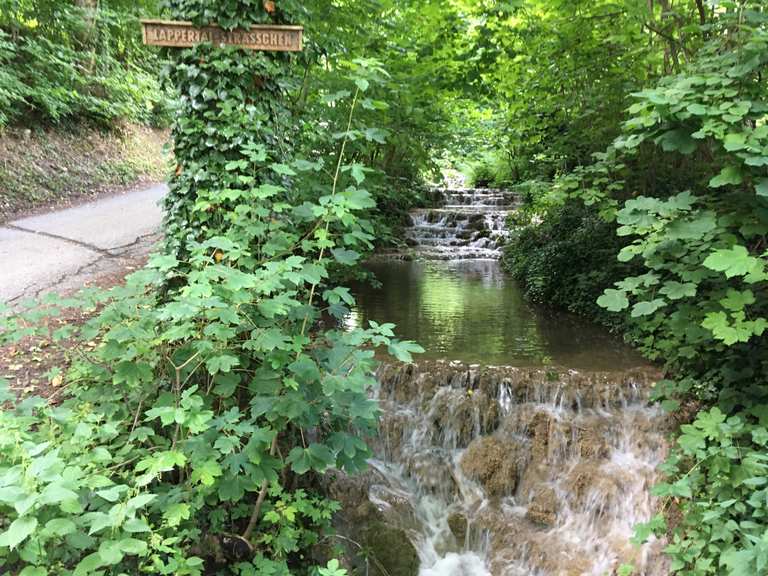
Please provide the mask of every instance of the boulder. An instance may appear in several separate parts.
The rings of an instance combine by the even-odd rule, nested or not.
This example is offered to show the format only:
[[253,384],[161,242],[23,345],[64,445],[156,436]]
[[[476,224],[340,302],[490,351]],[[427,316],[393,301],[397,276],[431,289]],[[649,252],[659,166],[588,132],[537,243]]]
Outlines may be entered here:
[[406,532],[402,529],[391,526],[382,521],[368,523],[361,532],[361,544],[364,549],[363,554],[367,560],[367,572],[361,569],[360,574],[366,573],[370,576],[418,576],[420,561],[415,548],[409,539]]

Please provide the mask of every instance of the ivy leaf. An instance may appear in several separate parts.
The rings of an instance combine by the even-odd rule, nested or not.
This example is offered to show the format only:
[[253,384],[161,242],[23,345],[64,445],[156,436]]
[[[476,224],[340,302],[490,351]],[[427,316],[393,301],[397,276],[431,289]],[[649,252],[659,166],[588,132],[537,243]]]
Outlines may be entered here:
[[709,186],[713,188],[717,188],[729,185],[737,185],[743,183],[743,177],[738,166],[728,166],[723,168],[719,174],[710,180]]
[[606,289],[603,295],[598,298],[597,303],[600,306],[612,312],[618,312],[624,310],[629,307],[629,301],[624,290]]
[[0,535],[0,547],[6,547],[13,550],[34,532],[38,524],[37,518],[25,516],[13,521],[6,532]]

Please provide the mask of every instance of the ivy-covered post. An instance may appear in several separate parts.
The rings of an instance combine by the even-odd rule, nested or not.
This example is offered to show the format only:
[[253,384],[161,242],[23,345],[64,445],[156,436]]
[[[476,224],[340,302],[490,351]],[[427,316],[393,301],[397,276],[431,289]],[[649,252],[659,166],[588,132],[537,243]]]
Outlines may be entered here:
[[[176,166],[170,181],[170,192],[165,200],[166,216],[165,234],[168,251],[183,262],[190,253],[191,245],[217,237],[231,226],[241,208],[252,203],[252,191],[261,184],[268,183],[280,176],[269,166],[283,163],[291,157],[292,127],[291,115],[285,104],[285,88],[289,85],[291,54],[276,46],[276,50],[255,51],[211,42],[202,42],[189,49],[174,52],[166,74],[179,96],[173,132],[173,147]],[[215,25],[226,31],[248,31],[254,25],[291,23],[293,3],[258,2],[246,0],[169,0],[166,4],[172,16],[180,21],[190,21],[200,29]]]
[[[147,373],[148,388],[161,391],[157,406],[149,412],[165,426],[179,481],[172,498],[195,523],[191,533],[208,530],[208,539],[230,552],[225,560],[249,564],[238,574],[288,574],[288,554],[293,564],[300,547],[310,549],[327,529],[335,504],[326,500],[315,485],[312,497],[294,486],[312,486],[312,477],[333,466],[351,473],[363,467],[370,453],[362,438],[374,431],[379,410],[367,393],[375,384],[373,347],[386,346],[395,357],[409,362],[417,346],[394,339],[391,324],[353,330],[325,329],[317,321],[325,315],[343,318],[355,302],[348,289],[336,285],[338,270],[355,265],[372,244],[374,230],[364,213],[376,206],[365,187],[366,168],[349,159],[348,142],[380,133],[354,125],[356,108],[375,105],[361,96],[386,74],[375,61],[358,60],[348,64],[350,89],[324,96],[327,106],[349,105],[341,132],[333,132],[322,120],[307,127],[292,119],[286,95],[292,85],[290,50],[301,48],[294,31],[280,25],[297,23],[300,3],[241,0],[169,0],[166,5],[175,21],[144,21],[145,43],[189,48],[176,53],[167,75],[178,91],[179,103],[173,131],[176,166],[166,204],[166,253],[154,260],[154,282],[163,284],[154,319],[143,321],[154,338],[142,347],[153,357]],[[186,550],[216,563],[216,551]],[[283,506],[296,511],[287,517],[275,512]],[[323,139],[324,146],[312,146],[313,136]],[[159,378],[150,380],[156,366]]]

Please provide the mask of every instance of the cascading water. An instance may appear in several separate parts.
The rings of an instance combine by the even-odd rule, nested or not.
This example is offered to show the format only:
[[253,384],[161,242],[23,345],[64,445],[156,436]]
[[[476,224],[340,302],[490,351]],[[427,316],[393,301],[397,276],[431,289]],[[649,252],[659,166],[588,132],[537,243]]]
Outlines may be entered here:
[[[647,402],[655,374],[644,368],[626,370],[631,354],[582,335],[593,328],[566,333],[573,349],[564,355],[559,339],[548,333],[547,320],[512,296],[516,289],[496,276],[503,275],[496,261],[506,235],[505,220],[518,201],[513,193],[484,190],[446,190],[439,207],[414,211],[407,237],[417,260],[461,260],[463,264],[436,262],[424,275],[421,264],[401,262],[389,272],[393,302],[366,294],[350,321],[405,319],[401,314],[418,318],[401,337],[416,337],[423,323],[451,334],[451,338],[430,338],[429,356],[447,359],[403,366],[383,365],[379,372],[381,423],[369,474],[353,482],[350,478],[331,489],[350,512],[346,533],[359,534],[368,549],[383,543],[361,573],[382,576],[613,576],[621,565],[632,565],[638,576],[661,576],[667,572],[659,541],[636,548],[629,543],[635,523],[649,520],[657,506],[649,491],[665,453],[663,416]],[[533,365],[544,365],[540,351],[566,361],[592,359],[592,365],[610,365],[613,371],[603,371],[471,365],[452,360],[478,356],[473,342],[483,342],[484,350],[494,347],[494,359],[512,363],[528,357]],[[465,292],[457,287],[462,272],[474,288]],[[482,312],[481,322],[467,322],[463,315]],[[419,282],[400,285],[407,272]],[[484,263],[464,265],[468,259],[488,260]]]
[[464,190],[451,189],[441,193],[440,207],[416,210],[411,213],[412,226],[407,232],[407,240],[418,252],[419,257],[431,259],[450,260],[467,258],[494,259],[499,257],[502,244],[507,235],[505,222],[508,215],[519,203],[518,196],[510,192],[486,189]]
[[468,366],[457,363],[436,362],[402,367],[384,365],[379,376],[383,416],[375,466],[380,481],[370,485],[369,496],[391,523],[408,531],[421,560],[420,576],[609,576],[622,564],[633,564],[638,574],[659,575],[666,573],[657,543],[635,549],[629,543],[635,523],[650,519],[654,506],[649,490],[665,451],[662,412],[648,406],[647,397],[654,375],[641,370],[622,373],[557,373],[543,369]]

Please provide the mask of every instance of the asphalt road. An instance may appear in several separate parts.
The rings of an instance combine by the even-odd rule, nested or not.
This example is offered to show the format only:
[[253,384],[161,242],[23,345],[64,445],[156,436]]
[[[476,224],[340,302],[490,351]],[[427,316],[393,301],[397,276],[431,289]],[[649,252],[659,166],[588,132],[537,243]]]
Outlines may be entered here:
[[98,200],[76,207],[13,221],[0,226],[0,302],[13,304],[51,292],[70,292],[84,286],[97,275],[117,271],[128,262],[147,253],[158,237],[163,213],[158,203],[167,191],[165,184],[158,184],[148,188]]

